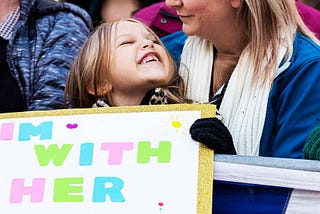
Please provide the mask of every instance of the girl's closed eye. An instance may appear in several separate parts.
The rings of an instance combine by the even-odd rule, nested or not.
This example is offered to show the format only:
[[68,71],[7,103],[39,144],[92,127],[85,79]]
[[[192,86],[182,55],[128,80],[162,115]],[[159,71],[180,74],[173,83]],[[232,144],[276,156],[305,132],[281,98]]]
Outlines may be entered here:
[[127,45],[132,44],[136,41],[132,40],[126,40],[121,42],[120,42],[118,46]]
[[152,40],[153,43],[159,45],[160,45],[160,41],[155,39],[156,40]]
[[151,41],[155,44],[160,44],[160,41],[152,35],[151,36],[146,38],[147,39]]

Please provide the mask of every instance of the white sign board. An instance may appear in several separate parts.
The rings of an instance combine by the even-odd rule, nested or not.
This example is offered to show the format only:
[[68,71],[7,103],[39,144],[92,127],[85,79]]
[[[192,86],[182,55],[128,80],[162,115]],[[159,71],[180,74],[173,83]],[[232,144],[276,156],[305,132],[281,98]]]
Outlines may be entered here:
[[0,116],[0,159],[1,163],[0,188],[0,207],[1,213],[137,213],[145,214],[211,213],[213,152],[205,148],[190,138],[189,128],[196,119],[215,113],[214,105],[167,105],[165,106],[145,106],[87,109],[81,109],[4,114]]

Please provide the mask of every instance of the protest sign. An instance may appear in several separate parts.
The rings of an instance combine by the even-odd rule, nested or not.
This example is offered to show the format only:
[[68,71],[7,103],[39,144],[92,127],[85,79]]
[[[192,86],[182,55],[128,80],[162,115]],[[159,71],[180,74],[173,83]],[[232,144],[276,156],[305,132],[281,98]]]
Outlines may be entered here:
[[213,105],[194,104],[190,105],[142,106],[86,109],[76,109],[0,114],[0,210],[4,213],[134,213],[159,214],[196,213],[200,214],[211,213],[213,166],[213,152],[191,139],[189,133],[190,126],[196,119],[214,115],[215,109]]

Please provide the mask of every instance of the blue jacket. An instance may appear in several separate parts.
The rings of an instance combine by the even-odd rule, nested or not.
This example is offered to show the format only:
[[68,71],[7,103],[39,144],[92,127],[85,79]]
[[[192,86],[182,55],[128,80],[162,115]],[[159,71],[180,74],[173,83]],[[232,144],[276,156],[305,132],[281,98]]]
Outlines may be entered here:
[[28,110],[46,110],[62,108],[64,104],[63,97],[66,79],[71,66],[83,43],[87,38],[91,30],[91,20],[88,14],[83,10],[76,6],[65,3],[58,3],[53,0],[20,0],[20,17],[18,22],[9,41],[7,49],[7,60],[10,69],[17,82]]
[[[290,66],[275,78],[268,100],[266,117],[263,131],[260,143],[260,156],[295,158],[303,158],[303,154],[302,150],[308,136],[316,125],[320,123],[320,47],[308,38],[298,32],[294,42],[294,50]],[[162,40],[175,60],[179,60],[184,43],[187,37],[182,31],[170,35],[162,38]]]

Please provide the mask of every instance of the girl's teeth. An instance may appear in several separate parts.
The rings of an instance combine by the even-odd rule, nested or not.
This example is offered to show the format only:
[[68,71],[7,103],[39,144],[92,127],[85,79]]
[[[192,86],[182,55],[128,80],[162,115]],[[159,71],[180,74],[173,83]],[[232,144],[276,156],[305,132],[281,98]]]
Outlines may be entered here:
[[151,61],[159,61],[157,57],[155,56],[148,56],[143,60],[142,64],[145,64]]

